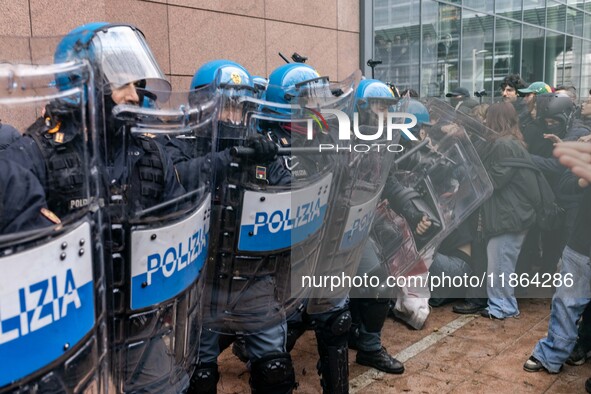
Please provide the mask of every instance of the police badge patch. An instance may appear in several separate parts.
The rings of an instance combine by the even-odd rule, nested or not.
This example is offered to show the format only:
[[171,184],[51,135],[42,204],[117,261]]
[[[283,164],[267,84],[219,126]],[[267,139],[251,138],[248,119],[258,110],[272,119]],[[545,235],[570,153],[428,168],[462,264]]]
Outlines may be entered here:
[[267,170],[266,167],[260,166],[256,166],[256,169],[255,178],[259,180],[266,180],[267,178],[267,173],[266,175]]
[[56,143],[63,143],[64,139],[64,134],[60,132],[56,132],[54,136],[54,139]]
[[241,84],[242,80],[241,76],[237,73],[235,72],[233,73],[232,73],[230,77],[233,83],[237,85]]

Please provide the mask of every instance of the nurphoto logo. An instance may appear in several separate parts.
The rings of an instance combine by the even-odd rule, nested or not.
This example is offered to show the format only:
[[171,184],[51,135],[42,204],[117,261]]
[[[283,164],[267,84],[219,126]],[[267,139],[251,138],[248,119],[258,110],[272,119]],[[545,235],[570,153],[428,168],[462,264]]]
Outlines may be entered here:
[[[387,117],[384,122],[384,113],[380,112],[378,115],[377,127],[373,128],[373,134],[367,134],[360,131],[358,112],[353,114],[353,133],[357,140],[364,141],[383,141],[384,129],[386,134],[386,141],[393,141],[394,130],[398,130],[411,141],[416,141],[418,140],[409,130],[417,124],[417,120],[414,114],[399,112],[387,112]],[[401,152],[405,149],[402,145],[395,143],[375,143],[371,144],[367,143],[353,144],[348,143],[343,145],[333,144],[319,144],[319,152],[326,151],[347,151],[364,152],[375,151],[380,152],[384,150],[391,152]],[[341,141],[351,141],[351,121],[345,112],[335,109],[320,109],[321,115],[332,115],[336,116],[339,126],[339,132],[338,139]],[[314,135],[312,118],[307,120],[307,139],[312,140]],[[407,119],[410,119],[410,123],[404,123]],[[403,123],[395,123],[402,121]]]

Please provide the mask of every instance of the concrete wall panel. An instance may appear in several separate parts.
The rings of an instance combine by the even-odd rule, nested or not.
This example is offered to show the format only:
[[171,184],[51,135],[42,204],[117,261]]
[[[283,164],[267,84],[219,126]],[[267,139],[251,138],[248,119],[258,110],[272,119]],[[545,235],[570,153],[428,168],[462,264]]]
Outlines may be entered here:
[[265,7],[264,0],[243,0],[239,1],[231,0],[168,0],[168,4],[173,5],[177,5],[204,10],[218,11],[221,12],[245,16],[264,17],[264,9]]
[[128,23],[137,26],[143,33],[160,66],[165,73],[170,73],[169,29],[168,25],[167,6],[163,4],[159,4],[135,0],[105,0],[105,19],[110,22],[115,22]]
[[293,52],[297,52],[301,55],[308,57],[308,63],[315,68],[322,76],[326,75],[333,79],[337,77],[337,30],[332,30],[280,22],[267,21],[266,35],[267,39],[266,55],[267,61],[267,72],[269,73],[277,67],[285,63],[278,55],[278,52],[282,52],[285,56],[289,58]]
[[338,78],[341,80],[346,77],[359,68],[359,37],[358,33],[353,33],[338,31]]
[[359,0],[338,0],[338,6],[337,11],[338,17],[337,22],[338,20],[338,30],[341,30],[353,32],[359,32],[360,21],[359,20]]
[[30,22],[28,1],[18,0],[19,1],[11,0],[0,0],[0,10],[3,10],[0,14],[0,35],[25,36],[30,35],[31,27]]
[[49,36],[64,35],[77,26],[87,23],[105,20],[105,0],[30,0],[32,32],[33,36]]
[[225,58],[233,60],[243,65],[253,74],[260,74],[265,72],[265,38],[264,23],[262,19],[251,18],[213,12],[169,6],[169,18],[171,45],[171,73],[175,75],[193,75],[197,68],[205,62],[212,60]]
[[314,0],[301,0],[295,1],[273,0],[266,0],[265,7],[265,17],[268,19],[328,28],[333,29],[337,29],[337,0],[326,0],[322,1]]

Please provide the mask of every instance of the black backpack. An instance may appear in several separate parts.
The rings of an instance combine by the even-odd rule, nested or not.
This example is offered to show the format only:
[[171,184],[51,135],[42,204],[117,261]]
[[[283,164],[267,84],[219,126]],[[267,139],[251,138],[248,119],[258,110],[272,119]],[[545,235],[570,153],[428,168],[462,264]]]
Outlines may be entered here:
[[547,231],[560,228],[564,221],[564,210],[556,203],[554,194],[550,185],[540,169],[527,160],[516,158],[511,159],[506,159],[500,162],[501,165],[511,167],[520,168],[524,168],[532,170],[536,177],[538,187],[541,200],[540,206],[534,206],[536,213],[536,224],[541,229]]

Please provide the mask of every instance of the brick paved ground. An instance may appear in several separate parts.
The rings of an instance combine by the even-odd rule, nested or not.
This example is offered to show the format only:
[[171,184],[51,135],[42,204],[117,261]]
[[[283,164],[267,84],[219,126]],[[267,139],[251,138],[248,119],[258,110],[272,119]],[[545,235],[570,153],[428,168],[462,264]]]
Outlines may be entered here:
[[[399,355],[405,362],[406,372],[401,375],[390,375],[378,373],[355,363],[355,351],[349,352],[351,393],[570,393],[585,393],[584,382],[591,374],[591,362],[579,367],[565,366],[560,374],[527,373],[521,367],[529,356],[537,340],[546,335],[550,306],[549,299],[520,300],[521,318],[502,321],[491,320],[478,316],[463,317],[452,312],[450,304],[433,310],[424,329],[419,331],[410,330],[402,323],[388,319],[383,334],[383,343],[391,353]],[[317,356],[313,332],[307,332],[299,341],[292,353],[296,370],[299,387],[296,393],[320,393],[320,387],[316,369]],[[227,349],[220,358],[221,379],[218,388],[218,393],[249,393],[247,368]]]

